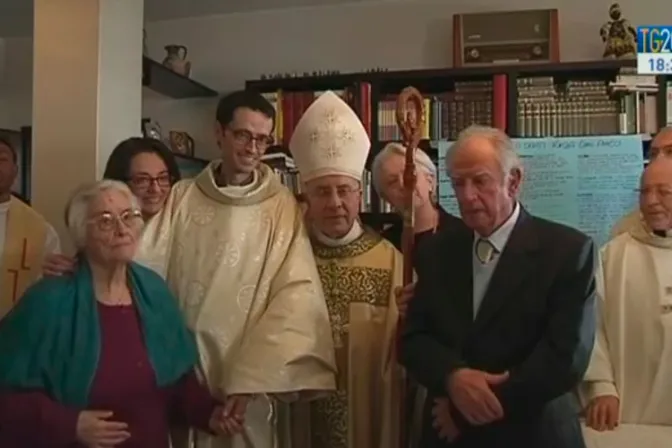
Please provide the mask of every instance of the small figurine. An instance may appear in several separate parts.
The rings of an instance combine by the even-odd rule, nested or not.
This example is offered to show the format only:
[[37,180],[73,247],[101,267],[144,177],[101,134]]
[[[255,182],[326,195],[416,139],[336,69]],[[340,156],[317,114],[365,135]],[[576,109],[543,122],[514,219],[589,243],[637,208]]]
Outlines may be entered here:
[[600,31],[600,36],[605,44],[605,48],[603,58],[634,58],[636,55],[636,30],[630,25],[629,21],[622,17],[621,6],[617,3],[613,3],[609,9],[609,15],[611,20],[604,24]]

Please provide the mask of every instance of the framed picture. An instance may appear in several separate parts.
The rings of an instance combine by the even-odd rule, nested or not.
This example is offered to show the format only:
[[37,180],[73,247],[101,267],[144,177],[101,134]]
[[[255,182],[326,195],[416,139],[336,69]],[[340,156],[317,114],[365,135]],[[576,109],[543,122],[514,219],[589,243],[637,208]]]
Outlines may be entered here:
[[20,130],[0,129],[0,138],[9,142],[12,147],[16,152],[17,156],[18,173],[12,187],[12,192],[18,197],[26,202],[30,202],[30,171],[31,161],[30,146],[31,128],[23,128]]

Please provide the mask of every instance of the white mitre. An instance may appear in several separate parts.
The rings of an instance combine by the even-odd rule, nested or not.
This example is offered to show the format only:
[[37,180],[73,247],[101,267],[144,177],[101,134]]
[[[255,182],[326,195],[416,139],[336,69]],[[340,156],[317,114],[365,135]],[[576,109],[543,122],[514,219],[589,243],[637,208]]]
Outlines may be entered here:
[[296,127],[290,140],[289,147],[303,182],[329,175],[342,175],[349,176],[361,181],[370,149],[371,143],[366,131],[359,118],[347,103],[332,91],[327,91],[318,97],[305,112]]

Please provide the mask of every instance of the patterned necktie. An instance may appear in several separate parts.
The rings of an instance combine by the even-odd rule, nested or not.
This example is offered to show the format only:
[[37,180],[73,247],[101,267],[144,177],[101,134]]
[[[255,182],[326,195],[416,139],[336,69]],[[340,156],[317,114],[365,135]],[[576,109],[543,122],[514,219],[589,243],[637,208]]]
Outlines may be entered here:
[[482,264],[486,264],[490,262],[493,258],[496,253],[496,250],[490,241],[486,239],[479,238],[476,245],[476,254],[479,260]]

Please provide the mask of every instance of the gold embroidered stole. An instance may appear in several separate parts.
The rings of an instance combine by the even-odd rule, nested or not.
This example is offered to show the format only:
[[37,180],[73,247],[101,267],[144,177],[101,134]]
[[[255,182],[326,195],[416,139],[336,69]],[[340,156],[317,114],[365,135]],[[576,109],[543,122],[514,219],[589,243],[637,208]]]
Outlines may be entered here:
[[0,266],[0,319],[8,312],[28,287],[38,279],[41,274],[47,228],[46,220],[29,206],[14,198],[11,198],[7,217],[4,249],[2,255]]
[[399,371],[391,356],[398,314],[394,297],[394,288],[402,284],[402,256],[391,244],[372,231],[366,230],[357,240],[343,246],[329,247],[313,240],[313,248],[330,316],[338,371],[337,380],[337,391],[324,398],[313,401],[310,412],[310,427],[312,446],[323,448],[397,448]]

